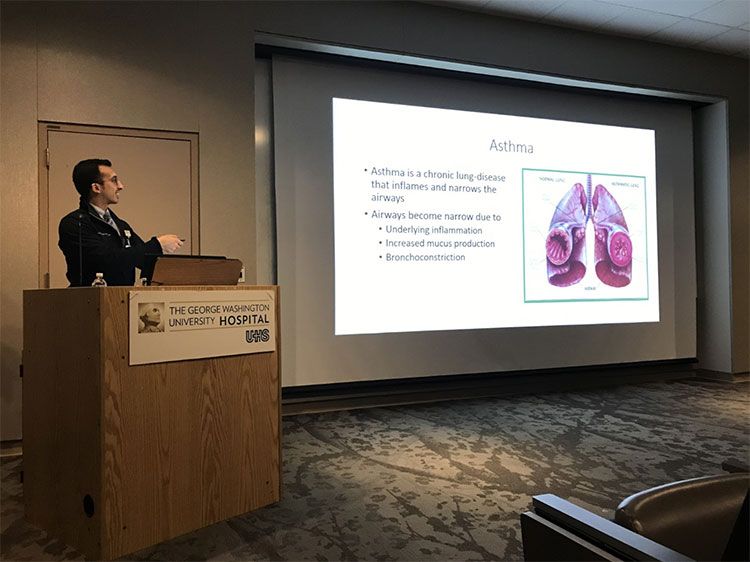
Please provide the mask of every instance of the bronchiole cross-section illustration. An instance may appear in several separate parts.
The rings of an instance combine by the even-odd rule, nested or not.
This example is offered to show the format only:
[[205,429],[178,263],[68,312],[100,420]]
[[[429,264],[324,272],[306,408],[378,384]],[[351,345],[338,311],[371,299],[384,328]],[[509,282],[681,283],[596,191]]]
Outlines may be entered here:
[[582,184],[577,183],[565,194],[556,207],[550,225],[546,240],[547,273],[550,284],[561,287],[566,287],[578,283],[586,274],[585,255],[585,239],[586,227],[589,220],[593,222],[595,237],[595,272],[602,282],[613,287],[624,287],[630,283],[632,276],[632,244],[627,225],[621,209],[612,195],[601,185],[597,185],[592,195],[591,178],[589,174],[585,191]]
[[546,241],[547,268],[549,282],[554,285],[564,287],[572,285],[578,282],[584,277],[586,270],[584,263],[585,243],[585,230],[587,219],[587,198],[582,184],[577,183],[567,193],[558,204],[552,219]]

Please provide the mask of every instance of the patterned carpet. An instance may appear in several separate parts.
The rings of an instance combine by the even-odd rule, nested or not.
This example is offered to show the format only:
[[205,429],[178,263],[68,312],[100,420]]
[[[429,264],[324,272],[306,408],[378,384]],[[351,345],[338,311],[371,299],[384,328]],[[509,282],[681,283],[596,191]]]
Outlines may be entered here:
[[[522,560],[519,514],[528,508],[533,494],[551,492],[608,517],[621,498],[650,486],[694,476],[721,473],[720,463],[727,458],[750,459],[750,397],[748,383],[723,384],[693,380],[635,385],[576,392],[519,396],[284,417],[283,424],[283,498],[279,504],[168,541],[127,557],[133,560]],[[20,458],[2,461],[2,515],[0,543],[3,560],[62,560],[82,558],[78,553],[22,520],[22,486],[19,482]]]

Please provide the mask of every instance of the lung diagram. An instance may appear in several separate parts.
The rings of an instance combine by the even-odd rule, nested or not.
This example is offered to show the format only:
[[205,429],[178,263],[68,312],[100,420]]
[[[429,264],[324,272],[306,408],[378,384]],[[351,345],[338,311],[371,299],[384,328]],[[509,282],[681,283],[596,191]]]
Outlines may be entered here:
[[591,176],[587,175],[587,188],[578,182],[565,194],[555,208],[545,243],[548,279],[550,284],[560,287],[571,286],[581,281],[587,272],[585,243],[587,223],[591,220],[594,232],[594,266],[597,276],[604,284],[614,287],[628,286],[632,278],[632,243],[622,210],[613,196],[604,186],[597,184],[592,194]]

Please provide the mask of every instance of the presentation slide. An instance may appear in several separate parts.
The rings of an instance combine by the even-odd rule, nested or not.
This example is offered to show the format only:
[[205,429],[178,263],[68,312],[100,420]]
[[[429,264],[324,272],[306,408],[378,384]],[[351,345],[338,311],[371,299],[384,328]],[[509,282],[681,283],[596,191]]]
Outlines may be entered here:
[[659,321],[657,244],[655,135],[654,130],[333,98],[333,118],[335,335],[343,335],[538,326],[613,324]]

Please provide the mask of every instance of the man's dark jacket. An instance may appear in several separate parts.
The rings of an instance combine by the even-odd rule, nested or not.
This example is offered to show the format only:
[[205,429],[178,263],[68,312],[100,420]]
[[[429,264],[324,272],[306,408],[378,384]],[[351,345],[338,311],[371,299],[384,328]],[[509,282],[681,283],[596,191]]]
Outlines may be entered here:
[[[61,221],[59,227],[59,246],[65,256],[67,267],[66,277],[72,286],[90,286],[97,273],[102,273],[108,285],[133,285],[135,281],[135,267],[143,268],[145,254],[162,254],[161,245],[155,236],[146,243],[138,236],[129,224],[118,217],[110,209],[110,213],[120,232],[99,217],[98,213],[88,204],[82,204],[79,209],[68,214]],[[82,258],[82,267],[79,268],[79,251]]]

